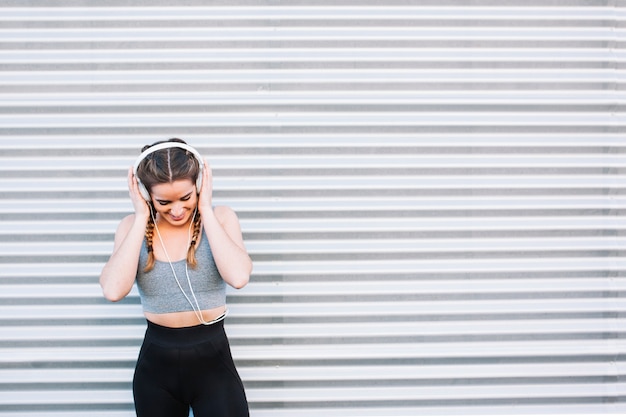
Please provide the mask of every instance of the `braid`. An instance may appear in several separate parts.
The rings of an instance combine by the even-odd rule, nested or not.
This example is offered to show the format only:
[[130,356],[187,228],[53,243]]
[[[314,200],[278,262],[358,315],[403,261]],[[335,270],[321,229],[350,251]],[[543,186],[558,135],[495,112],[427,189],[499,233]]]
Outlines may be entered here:
[[145,237],[146,235],[146,244],[148,255],[147,263],[144,269],[144,273],[150,271],[154,266],[155,262],[155,258],[153,248],[153,241],[155,224],[151,215],[146,226]]
[[194,216],[194,228],[192,238],[190,243],[190,247],[188,248],[187,259],[188,264],[194,268],[197,266],[197,260],[195,256],[196,244],[198,240],[200,234],[201,228],[201,216]]

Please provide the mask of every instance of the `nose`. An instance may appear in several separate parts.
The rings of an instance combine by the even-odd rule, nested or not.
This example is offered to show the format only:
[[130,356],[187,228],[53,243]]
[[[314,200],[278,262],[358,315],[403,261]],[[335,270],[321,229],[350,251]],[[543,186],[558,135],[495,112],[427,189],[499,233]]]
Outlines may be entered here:
[[183,214],[184,212],[184,205],[182,204],[174,204],[171,209],[171,213],[172,215],[177,217]]

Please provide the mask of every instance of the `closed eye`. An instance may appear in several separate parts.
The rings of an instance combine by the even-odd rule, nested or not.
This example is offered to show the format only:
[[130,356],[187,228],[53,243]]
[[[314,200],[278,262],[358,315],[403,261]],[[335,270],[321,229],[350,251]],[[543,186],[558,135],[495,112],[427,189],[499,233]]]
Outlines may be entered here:
[[[181,201],[188,201],[191,197],[193,193],[194,192],[190,192],[190,193],[180,198]],[[163,206],[167,205],[171,203],[171,201],[167,200],[156,200],[157,202],[158,203]]]

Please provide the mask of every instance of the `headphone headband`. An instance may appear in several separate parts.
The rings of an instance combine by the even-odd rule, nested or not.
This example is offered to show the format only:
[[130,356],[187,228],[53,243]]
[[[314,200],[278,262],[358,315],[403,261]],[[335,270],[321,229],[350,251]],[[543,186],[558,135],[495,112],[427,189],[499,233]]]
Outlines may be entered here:
[[191,152],[199,163],[199,172],[198,177],[196,180],[196,185],[197,191],[199,194],[202,183],[202,177],[204,165],[204,161],[202,155],[194,148],[186,144],[178,142],[162,142],[164,143],[157,144],[150,147],[140,154],[134,163],[133,172],[138,182],[139,190],[146,201],[150,202],[151,198],[148,191],[137,176],[137,169],[141,162],[149,155],[160,150],[172,148],[179,148]]
[[200,163],[200,170],[203,166],[203,159],[201,154],[195,149],[189,145],[177,142],[164,142],[159,144],[151,146],[139,155],[134,164],[134,174],[136,175],[139,164],[149,155],[160,150],[172,148],[180,148],[188,151],[192,153]]

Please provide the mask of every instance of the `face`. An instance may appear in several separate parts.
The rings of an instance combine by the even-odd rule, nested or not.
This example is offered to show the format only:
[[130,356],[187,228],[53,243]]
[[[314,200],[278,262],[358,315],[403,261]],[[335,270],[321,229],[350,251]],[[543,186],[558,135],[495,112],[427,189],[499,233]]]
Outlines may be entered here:
[[178,226],[185,225],[192,217],[198,201],[195,184],[189,179],[175,181],[171,183],[163,183],[152,186],[151,191],[152,202],[157,212],[157,217],[162,220],[174,226]]

